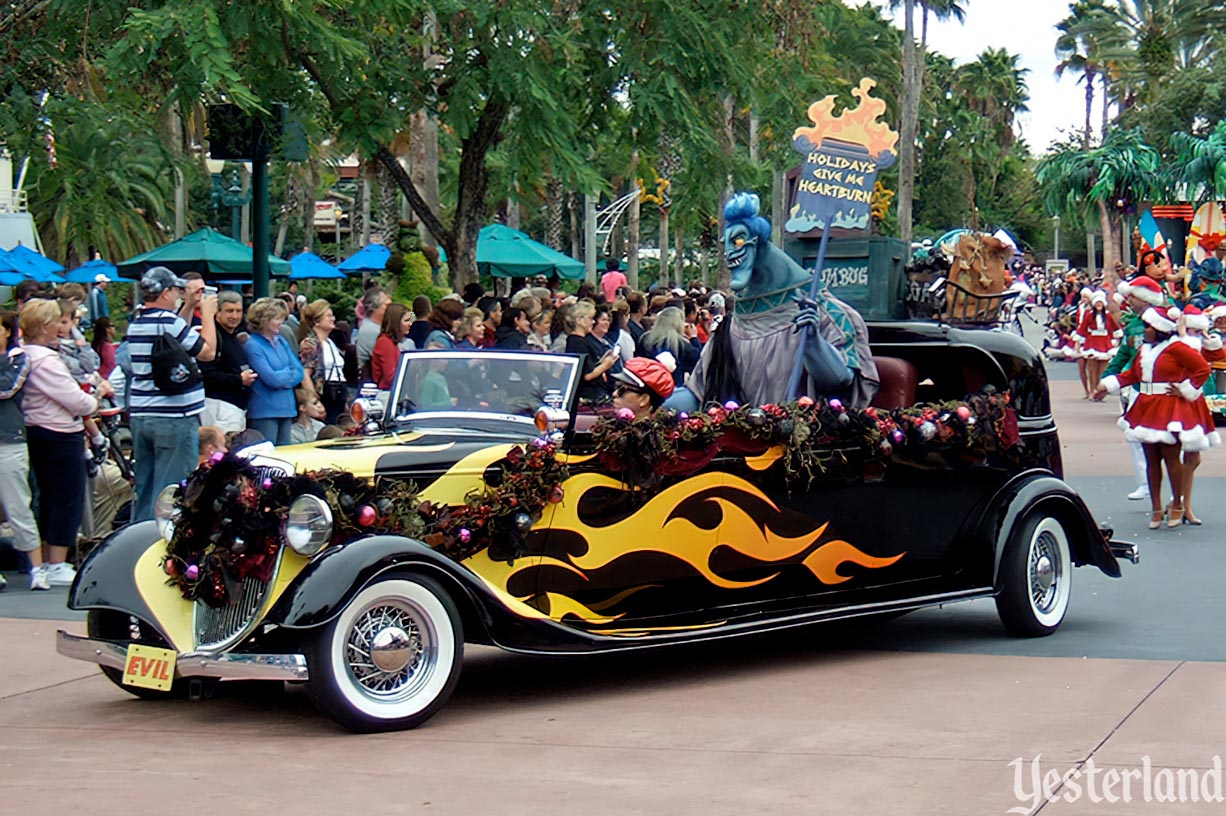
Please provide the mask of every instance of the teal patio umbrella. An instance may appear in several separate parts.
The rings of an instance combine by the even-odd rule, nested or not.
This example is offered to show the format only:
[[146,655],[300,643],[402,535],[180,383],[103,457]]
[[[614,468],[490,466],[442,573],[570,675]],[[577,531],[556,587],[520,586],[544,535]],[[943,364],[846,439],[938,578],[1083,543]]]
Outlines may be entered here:
[[[253,277],[253,248],[208,228],[204,228],[171,243],[131,258],[117,265],[121,277],[137,279],[149,268],[163,266],[180,275],[189,272],[199,272],[207,279],[217,281],[224,280],[249,282]],[[290,262],[268,255],[270,274],[284,276],[290,272]]]
[[480,229],[476,251],[476,261],[480,272],[502,277],[531,277],[538,274],[551,275],[556,274],[565,279],[577,280],[585,278],[586,269],[583,263],[532,239],[524,233],[496,223]]

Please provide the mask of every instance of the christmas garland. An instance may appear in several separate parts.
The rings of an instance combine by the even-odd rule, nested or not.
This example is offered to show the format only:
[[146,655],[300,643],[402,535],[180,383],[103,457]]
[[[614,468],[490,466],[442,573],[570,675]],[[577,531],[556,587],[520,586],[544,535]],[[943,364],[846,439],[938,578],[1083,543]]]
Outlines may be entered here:
[[600,462],[631,486],[645,491],[655,490],[666,475],[688,475],[702,468],[721,451],[742,455],[758,455],[775,446],[782,447],[782,464],[790,481],[808,485],[820,475],[836,473],[867,461],[885,462],[893,458],[915,460],[946,452],[978,458],[1007,450],[1018,441],[1016,414],[1008,407],[1009,396],[989,385],[980,393],[959,401],[915,405],[904,409],[849,409],[839,399],[819,400],[803,397],[793,402],[749,407],[730,402],[694,414],[662,409],[640,419],[624,408],[615,417],[600,419],[591,430]]
[[325,470],[287,476],[263,477],[246,459],[219,455],[199,467],[177,489],[174,502],[179,513],[161,565],[171,584],[177,587],[185,599],[222,608],[237,599],[242,581],[251,576],[267,582],[271,578],[282,543],[282,526],[292,500],[307,493],[325,499],[333,511],[333,545],[366,535],[393,534],[414,537],[460,561],[488,547],[492,558],[510,561],[523,554],[526,535],[549,503],[561,502],[568,471],[557,459],[554,444],[539,438],[528,447],[512,447],[499,467],[486,470],[485,484],[469,493],[463,505],[447,506],[421,499],[413,482],[396,478],[362,479],[344,471]]

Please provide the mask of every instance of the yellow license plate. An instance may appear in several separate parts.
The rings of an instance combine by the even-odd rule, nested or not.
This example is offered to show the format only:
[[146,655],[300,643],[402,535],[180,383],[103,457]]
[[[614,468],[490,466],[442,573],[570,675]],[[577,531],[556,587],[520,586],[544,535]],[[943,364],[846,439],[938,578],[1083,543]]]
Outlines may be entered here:
[[127,650],[124,672],[122,682],[128,685],[164,691],[170,690],[174,677],[177,653],[173,650],[135,644],[131,644]]

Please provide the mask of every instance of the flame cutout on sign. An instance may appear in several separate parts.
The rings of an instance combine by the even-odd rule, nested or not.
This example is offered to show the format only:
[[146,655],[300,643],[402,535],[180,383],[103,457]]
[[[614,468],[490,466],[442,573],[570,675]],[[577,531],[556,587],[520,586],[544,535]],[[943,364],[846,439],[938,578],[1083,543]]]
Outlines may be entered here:
[[823,140],[828,139],[862,145],[882,169],[889,166],[896,156],[896,146],[899,136],[888,125],[877,120],[886,111],[886,102],[870,95],[877,82],[868,78],[863,78],[851,94],[859,100],[859,105],[836,116],[832,114],[836,103],[836,95],[830,95],[810,105],[807,112],[813,127],[799,127],[794,131],[793,140],[801,152],[821,149]]

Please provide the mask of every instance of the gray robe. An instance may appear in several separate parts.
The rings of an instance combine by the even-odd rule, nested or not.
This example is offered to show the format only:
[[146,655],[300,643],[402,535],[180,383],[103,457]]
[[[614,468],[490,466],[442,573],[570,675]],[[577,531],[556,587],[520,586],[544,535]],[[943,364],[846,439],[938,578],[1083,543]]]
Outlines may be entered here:
[[[787,388],[802,336],[792,328],[799,308],[795,302],[788,302],[771,310],[750,314],[734,314],[731,325],[733,348],[746,405],[761,405],[783,402],[788,398]],[[850,407],[863,408],[869,405],[879,386],[879,376],[869,348],[867,328],[859,314],[849,306],[842,304],[854,326],[857,366],[853,369],[855,377],[847,395],[839,394]],[[712,345],[710,341],[704,347],[698,363],[686,382],[686,386],[703,403],[707,368],[710,363]],[[843,332],[823,310],[819,328],[821,336],[842,353],[846,362],[848,339]],[[815,397],[832,395],[819,394],[815,383],[806,370],[800,393]]]

